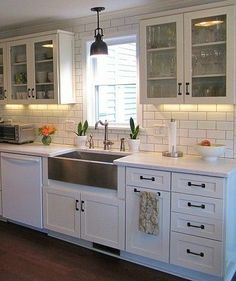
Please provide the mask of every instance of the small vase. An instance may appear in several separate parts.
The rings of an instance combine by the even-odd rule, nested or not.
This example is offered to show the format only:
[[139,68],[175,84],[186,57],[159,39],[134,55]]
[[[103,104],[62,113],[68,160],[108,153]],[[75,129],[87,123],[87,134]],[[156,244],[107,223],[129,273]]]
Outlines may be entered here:
[[87,141],[87,137],[86,135],[84,136],[77,136],[76,139],[76,144],[75,142],[76,146],[77,146],[82,149],[86,149],[87,148],[86,145]]
[[128,139],[128,141],[129,151],[134,152],[139,152],[140,146],[140,139]]
[[45,145],[50,145],[52,140],[51,136],[43,136],[42,139],[42,143]]

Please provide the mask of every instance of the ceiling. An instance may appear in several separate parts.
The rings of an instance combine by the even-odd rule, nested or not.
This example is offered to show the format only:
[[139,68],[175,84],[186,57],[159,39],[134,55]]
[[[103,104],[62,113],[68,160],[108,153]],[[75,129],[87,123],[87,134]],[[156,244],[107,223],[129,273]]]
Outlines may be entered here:
[[43,24],[56,21],[71,19],[87,16],[95,14],[89,10],[93,7],[100,6],[106,7],[105,12],[110,12],[147,5],[153,5],[162,3],[165,4],[186,2],[190,4],[202,4],[212,2],[217,2],[220,0],[190,0],[186,1],[166,0],[100,0],[19,0],[0,0],[0,30],[3,31],[29,25]]

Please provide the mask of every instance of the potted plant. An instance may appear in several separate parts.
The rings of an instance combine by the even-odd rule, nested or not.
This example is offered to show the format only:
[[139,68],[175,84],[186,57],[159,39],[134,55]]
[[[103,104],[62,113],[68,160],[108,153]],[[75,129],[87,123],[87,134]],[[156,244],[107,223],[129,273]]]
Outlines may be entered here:
[[41,127],[38,130],[39,135],[43,136],[42,137],[42,140],[41,140],[44,145],[50,145],[52,140],[51,135],[55,133],[56,132],[56,128],[54,126],[50,125],[45,125]]
[[88,127],[88,122],[86,119],[84,123],[80,122],[78,123],[77,127],[77,131],[74,133],[77,135],[76,140],[76,146],[77,146],[81,148],[86,148],[87,137],[86,134]]
[[131,132],[130,135],[130,139],[128,139],[128,143],[129,149],[131,152],[137,152],[139,151],[140,143],[140,139],[137,138],[139,133],[139,125],[135,126],[134,121],[132,117],[130,117],[130,128]]

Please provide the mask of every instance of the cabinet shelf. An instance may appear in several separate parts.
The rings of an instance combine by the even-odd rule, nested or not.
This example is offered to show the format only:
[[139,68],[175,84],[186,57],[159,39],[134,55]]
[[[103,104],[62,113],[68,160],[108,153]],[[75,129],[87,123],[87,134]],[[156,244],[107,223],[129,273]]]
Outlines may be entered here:
[[53,85],[55,83],[51,82],[45,82],[43,83],[36,83],[36,86],[45,85]]
[[155,48],[147,49],[147,52],[154,52],[159,51],[157,52],[161,51],[159,52],[163,51],[176,50],[176,47],[164,47],[160,48]]
[[27,86],[27,84],[23,83],[21,84],[13,84],[14,87],[18,87]]
[[210,74],[198,75],[194,75],[192,76],[193,80],[195,78],[209,78],[220,77],[224,77],[227,75],[225,73],[222,73],[218,74]]
[[151,80],[149,81],[156,80],[173,80],[177,78],[173,76],[164,76],[162,77],[150,77],[146,80]]
[[44,63],[53,62],[53,59],[45,59],[43,60],[37,60],[36,62],[37,64]]
[[15,62],[11,65],[15,66],[26,65],[26,61],[22,62]]
[[210,46],[221,45],[225,45],[226,43],[226,41],[218,41],[216,42],[210,42],[206,43],[194,44],[192,46],[193,48],[197,47],[195,48],[200,47],[205,47],[206,45],[206,47]]

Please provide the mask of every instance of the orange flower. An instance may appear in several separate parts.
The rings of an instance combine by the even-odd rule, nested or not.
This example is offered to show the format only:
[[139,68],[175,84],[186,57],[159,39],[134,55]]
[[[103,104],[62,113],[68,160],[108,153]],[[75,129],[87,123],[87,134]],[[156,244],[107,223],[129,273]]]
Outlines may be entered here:
[[39,134],[44,136],[48,136],[55,133],[56,129],[54,126],[44,125],[43,127],[39,128]]

